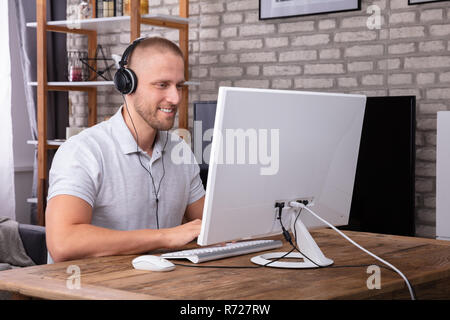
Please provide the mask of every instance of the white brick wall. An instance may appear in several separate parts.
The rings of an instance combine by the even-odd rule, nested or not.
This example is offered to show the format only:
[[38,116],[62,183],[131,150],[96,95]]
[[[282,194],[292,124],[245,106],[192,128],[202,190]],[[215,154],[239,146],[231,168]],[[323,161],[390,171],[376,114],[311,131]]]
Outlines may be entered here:
[[[266,88],[311,90],[356,93],[361,93],[373,96],[386,95],[417,95],[416,218],[418,236],[434,237],[435,209],[435,169],[436,111],[450,110],[450,1],[408,6],[408,0],[362,0],[362,11],[316,15],[284,19],[258,21],[258,0],[190,0],[190,15],[197,20],[190,26],[190,73],[192,80],[201,82],[201,86],[192,88],[190,92],[190,101],[217,99],[217,88],[222,85]],[[99,93],[99,120],[113,113],[121,103],[113,89],[102,89]],[[113,53],[121,53],[129,40],[128,32],[99,36],[99,43],[109,47]],[[86,125],[87,115],[82,106],[86,103],[86,98],[71,94],[73,106],[71,124]],[[178,14],[178,0],[151,0],[149,8],[153,12]],[[369,5],[378,5],[381,10],[381,28],[370,30],[366,25],[369,14],[365,12]],[[145,27],[145,35],[158,34],[177,41],[177,33]],[[69,47],[78,47],[87,45],[80,37],[68,38]]]

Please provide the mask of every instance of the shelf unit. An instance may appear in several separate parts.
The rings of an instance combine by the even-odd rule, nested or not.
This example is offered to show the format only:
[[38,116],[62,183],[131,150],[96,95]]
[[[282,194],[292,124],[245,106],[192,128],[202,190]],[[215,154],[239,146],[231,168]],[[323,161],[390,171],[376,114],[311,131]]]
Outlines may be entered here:
[[[37,198],[27,200],[37,204],[37,221],[39,225],[45,225],[45,212],[48,183],[48,150],[58,148],[62,141],[47,140],[47,91],[82,91],[88,93],[88,127],[97,123],[97,88],[101,86],[113,86],[113,81],[60,82],[47,82],[46,33],[51,32],[72,33],[85,35],[88,39],[88,57],[95,56],[97,45],[97,34],[129,26],[130,32],[130,42],[140,37],[142,24],[175,29],[179,30],[179,46],[184,55],[185,66],[189,66],[189,43],[188,39],[189,31],[189,0],[179,0],[179,16],[151,14],[140,15],[140,0],[130,0],[130,16],[108,17],[71,21],[67,20],[57,21],[47,21],[46,17],[47,7],[46,0],[36,0],[36,22],[27,23],[27,27],[36,28],[37,38],[37,82],[29,82],[29,86],[37,86],[37,115],[38,141],[29,141],[30,144],[37,144],[38,154],[38,173]],[[182,94],[182,101],[180,105],[178,119],[180,128],[188,129],[188,89],[185,85]],[[189,69],[185,67],[185,80],[189,80]],[[91,61],[90,66],[96,70],[95,61]],[[92,8],[95,8],[95,0],[91,0]]]

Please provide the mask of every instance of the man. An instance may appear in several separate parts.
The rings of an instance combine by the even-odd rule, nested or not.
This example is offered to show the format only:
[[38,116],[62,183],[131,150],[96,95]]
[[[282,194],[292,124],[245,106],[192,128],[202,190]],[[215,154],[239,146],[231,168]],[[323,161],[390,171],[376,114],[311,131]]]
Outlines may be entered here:
[[184,83],[184,60],[180,49],[170,41],[160,38],[149,38],[136,40],[125,52],[121,62],[135,73],[137,84],[124,97],[125,103],[113,117],[74,136],[60,147],[52,163],[46,218],[47,246],[54,262],[93,256],[128,254],[138,254],[160,248],[177,248],[193,240],[199,235],[205,194],[199,175],[199,169],[197,163],[176,165],[170,158],[172,147],[184,141],[166,132],[173,126]]

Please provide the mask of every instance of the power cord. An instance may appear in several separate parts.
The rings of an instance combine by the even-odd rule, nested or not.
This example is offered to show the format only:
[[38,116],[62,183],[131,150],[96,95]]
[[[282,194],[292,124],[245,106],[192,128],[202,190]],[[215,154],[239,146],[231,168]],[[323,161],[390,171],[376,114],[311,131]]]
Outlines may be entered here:
[[[282,209],[284,208],[285,204],[282,202],[277,202],[275,205],[276,208],[278,208],[278,215],[277,219],[279,220],[282,230],[282,233],[285,239],[292,247],[293,248],[289,253],[295,250],[312,263],[316,266],[320,268],[327,267],[318,264],[301,251],[300,250],[292,240],[292,238],[289,233],[285,228],[283,224],[281,216],[282,216]],[[296,225],[295,223],[299,217],[301,212],[301,209],[300,209],[295,219],[294,224],[294,233],[293,231],[295,243],[297,243],[297,238]]]
[[[190,265],[177,263],[173,263],[178,266],[196,268],[211,268],[234,269],[254,269],[263,267],[267,267],[271,264],[286,257],[295,250],[301,254],[305,258],[311,262],[319,268],[347,268],[368,267],[374,264],[330,266],[321,266],[307,256],[293,243],[292,238],[284,226],[282,220],[282,211],[285,206],[284,203],[276,203],[275,208],[278,208],[278,218],[282,229],[282,233],[286,241],[292,246],[291,250],[280,257],[270,261],[264,265],[252,266],[221,266],[209,265],[205,266],[201,265]],[[399,270],[396,267],[367,250],[355,242],[331,224],[317,215],[303,203],[292,202],[288,204],[292,207],[300,209],[295,218],[294,225],[294,238],[297,242],[297,232],[295,227],[295,223],[301,214],[302,209],[305,209],[318,219],[330,227],[347,240],[360,249],[381,262],[388,266],[378,265],[377,266],[398,274],[403,278],[408,288],[412,300],[416,300],[416,296],[414,290],[406,276]]]
[[[296,247],[292,241],[290,234],[286,229],[283,224],[281,217],[282,213],[282,209],[284,208],[284,203],[280,202],[275,204],[275,208],[278,208],[278,215],[277,219],[278,219],[282,228],[284,238],[287,242],[291,244],[292,248],[289,252],[287,252],[280,257],[274,259],[263,265],[249,266],[222,266],[206,265],[208,266],[200,265],[189,265],[185,264],[173,263],[178,266],[197,268],[214,268],[237,269],[254,269],[263,267],[267,267],[271,264],[285,258],[287,256],[295,250],[300,251]],[[316,264],[311,259],[307,258],[313,263]]]
[[[308,260],[319,268],[349,268],[368,267],[374,264],[370,264],[350,265],[339,265],[323,266],[318,264],[301,251],[292,241],[290,235],[286,235],[285,238],[291,245],[294,248],[291,251],[295,250]],[[293,229],[294,239],[296,243],[297,241],[297,236],[296,225],[295,223],[300,216],[301,212],[302,212],[302,208],[299,208],[299,212],[296,216],[294,223],[294,231]],[[396,272],[392,269],[388,267],[381,265],[376,265],[379,267],[390,271],[395,273]],[[280,223],[283,231],[283,235],[285,229],[282,223],[281,216],[281,212],[279,212],[279,217]],[[283,203],[282,208],[285,207]]]
[[[316,218],[322,222],[327,225],[348,241],[358,248],[371,256],[386,265],[392,270],[399,274],[405,282],[407,286],[412,300],[416,300],[416,298],[414,290],[406,276],[398,269],[394,266],[388,262],[372,253],[358,244],[330,223],[319,216],[304,204],[299,202],[292,201],[288,204],[292,207],[301,209],[305,209],[309,212]],[[309,258],[307,259],[312,261]],[[350,266],[345,266],[348,267]]]
[[178,266],[188,267],[197,268],[215,268],[236,269],[254,269],[259,268],[266,267],[275,262],[286,257],[288,255],[293,251],[296,250],[293,248],[282,256],[272,260],[267,263],[263,265],[247,266],[224,266],[204,265],[191,265],[175,263],[174,264]]
[[225,266],[203,265],[189,265],[185,264],[175,263],[174,264],[178,266],[197,268],[213,268],[236,269],[254,269],[263,267],[267,267],[271,264],[280,260],[284,258],[294,251],[296,249],[291,240],[290,237],[289,233],[284,227],[281,220],[281,216],[282,208],[284,207],[284,203],[280,203],[275,206],[279,206],[280,208],[278,219],[280,219],[280,222],[283,230],[283,234],[288,242],[294,247],[291,250],[280,257],[274,259],[263,265],[249,266]]

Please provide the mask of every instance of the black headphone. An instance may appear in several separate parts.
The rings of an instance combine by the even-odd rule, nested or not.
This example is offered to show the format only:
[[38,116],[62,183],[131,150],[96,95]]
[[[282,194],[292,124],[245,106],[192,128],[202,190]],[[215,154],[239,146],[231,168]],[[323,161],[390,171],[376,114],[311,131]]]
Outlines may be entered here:
[[144,36],[143,38],[139,38],[133,41],[126,49],[123,54],[120,62],[119,63],[120,68],[117,71],[114,76],[114,86],[120,93],[124,95],[133,93],[137,87],[137,79],[136,75],[132,69],[125,67],[128,63],[128,58],[131,54],[135,47],[142,41],[146,39]]

